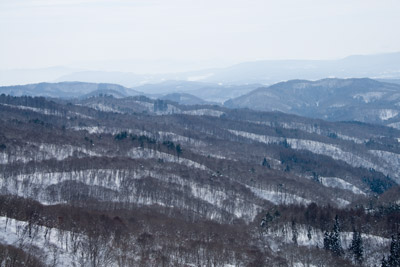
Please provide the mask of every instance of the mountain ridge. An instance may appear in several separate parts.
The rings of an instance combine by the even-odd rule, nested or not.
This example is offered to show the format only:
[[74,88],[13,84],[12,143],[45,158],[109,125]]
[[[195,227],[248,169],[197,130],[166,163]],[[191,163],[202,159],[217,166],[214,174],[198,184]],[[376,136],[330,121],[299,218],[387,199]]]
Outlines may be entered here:
[[83,97],[95,91],[99,91],[99,93],[117,93],[124,97],[132,95],[137,95],[140,93],[136,91],[117,84],[101,83],[93,83],[73,81],[65,82],[52,83],[44,82],[40,83],[23,85],[5,86],[0,86],[0,93],[17,96],[29,95],[30,96],[42,96],[46,97],[63,98],[70,98]]
[[347,79],[329,78],[314,81],[304,80],[292,80],[275,84],[268,87],[260,87],[245,95],[226,101],[224,105],[231,108],[249,108],[266,111],[276,110],[288,113],[317,118],[332,120],[351,120],[389,125],[399,121],[400,105],[400,86],[396,84],[381,82],[367,78],[351,78]]

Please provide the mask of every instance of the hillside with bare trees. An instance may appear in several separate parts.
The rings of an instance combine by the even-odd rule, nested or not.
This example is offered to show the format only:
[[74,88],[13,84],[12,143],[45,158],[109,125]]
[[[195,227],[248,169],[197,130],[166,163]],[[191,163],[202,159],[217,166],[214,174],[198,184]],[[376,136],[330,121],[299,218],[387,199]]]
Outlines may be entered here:
[[15,97],[2,94],[0,100],[0,265],[11,266],[308,266],[380,266],[382,262],[394,265],[399,262],[400,232],[400,200],[399,196],[400,170],[400,131],[393,128],[357,122],[331,122],[275,112],[260,112],[247,109],[231,109],[210,105],[181,105],[168,100],[156,100],[141,96],[117,98],[105,95],[72,100],[49,99],[42,97]]

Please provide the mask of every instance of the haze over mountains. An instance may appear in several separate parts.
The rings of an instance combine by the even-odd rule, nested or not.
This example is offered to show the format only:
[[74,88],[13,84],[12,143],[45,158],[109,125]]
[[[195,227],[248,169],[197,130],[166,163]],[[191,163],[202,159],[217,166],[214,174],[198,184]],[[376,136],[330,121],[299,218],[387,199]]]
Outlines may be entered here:
[[286,80],[297,79],[307,79],[312,80],[321,79],[329,77],[346,78],[361,78],[365,77],[380,78],[400,78],[400,71],[399,66],[400,56],[400,52],[386,54],[351,56],[337,60],[272,60],[248,62],[243,63],[224,68],[202,70],[185,73],[150,75],[136,75],[127,73],[87,72],[79,73],[74,73],[60,77],[57,81],[110,82],[117,83],[128,87],[132,87],[144,82],[151,83],[167,80],[188,80],[214,83],[233,84],[249,84],[253,83],[270,84]]
[[392,79],[400,78],[400,70],[399,68],[400,52],[383,54],[351,56],[342,59],[334,60],[266,60],[250,62],[246,62],[228,67],[222,68],[214,68],[195,71],[158,74],[138,74],[127,72],[83,70],[60,67],[43,69],[23,70],[4,70],[0,71],[0,85],[14,85],[30,83],[47,82],[79,81],[83,82],[104,83],[114,83],[122,85],[126,87],[133,87],[149,83],[158,83],[169,80],[198,81],[209,83],[218,83],[239,85],[242,84],[271,84],[292,79],[302,79],[313,80],[331,77],[344,78],[362,78],[366,77]]
[[113,95],[117,97],[123,97],[135,95],[140,93],[134,90],[126,88],[120,85],[114,84],[99,84],[95,83],[75,82],[63,82],[61,83],[43,83],[23,85],[9,86],[0,87],[0,93],[16,96],[40,96],[58,98],[74,98],[87,97],[98,94],[106,94]]

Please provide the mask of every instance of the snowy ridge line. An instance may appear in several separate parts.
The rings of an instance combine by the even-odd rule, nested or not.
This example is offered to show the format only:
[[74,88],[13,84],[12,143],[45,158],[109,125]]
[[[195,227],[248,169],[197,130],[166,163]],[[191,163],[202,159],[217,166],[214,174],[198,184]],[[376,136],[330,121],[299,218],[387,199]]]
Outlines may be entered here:
[[[60,145],[41,143],[29,143],[26,144],[33,146],[31,153],[27,154],[25,150],[21,148],[11,153],[0,152],[0,164],[7,164],[19,161],[25,163],[31,161],[41,161],[50,159],[63,160],[69,157],[74,156],[78,153],[82,153],[81,157],[88,156],[96,156],[101,157],[103,155],[95,151],[80,147],[69,145]],[[170,154],[146,148],[132,148],[127,154],[128,157],[135,159],[150,159],[148,158],[157,159],[161,159],[167,162],[172,162],[203,170],[210,171],[209,168],[201,164],[185,158],[179,158]]]
[[135,159],[150,159],[148,158],[156,159],[160,159],[169,162],[181,164],[186,166],[195,168],[207,171],[211,171],[209,168],[201,164],[188,159],[182,158],[177,159],[179,158],[178,157],[170,154],[146,148],[132,148],[127,154],[128,157]]
[[338,207],[343,208],[344,208],[352,202],[346,200],[342,198],[336,198],[337,204],[338,202]]
[[389,174],[394,176],[390,178],[395,178],[395,180],[399,185],[400,183],[400,154],[395,153],[386,151],[378,150],[369,150],[369,153],[377,157],[381,160],[381,164],[376,167],[375,169],[385,174]]
[[391,123],[387,125],[387,126],[400,130],[400,122],[393,122],[395,123]]
[[[319,127],[317,126],[294,122],[289,123],[283,122],[271,122],[253,121],[249,121],[249,122],[257,124],[266,125],[272,127],[279,126],[286,129],[292,129],[296,130],[298,129],[308,133],[312,133],[324,136],[327,136],[330,132],[323,130]],[[351,141],[358,144],[362,144],[368,141],[368,139],[362,139],[346,135],[336,132],[333,133],[337,135],[337,137],[340,139],[348,141]]]
[[244,185],[248,188],[257,196],[261,198],[269,201],[277,205],[281,204],[286,205],[294,204],[307,205],[311,203],[312,201],[308,199],[306,199],[296,195],[284,192],[279,192],[277,191],[260,189],[246,185]]
[[263,143],[268,144],[274,144],[282,142],[286,139],[282,137],[277,137],[271,136],[261,135],[248,132],[240,131],[235,130],[227,129],[230,133],[237,135],[235,136],[240,136]]
[[159,135],[161,139],[165,141],[170,140],[177,143],[177,142],[189,144],[194,146],[203,147],[208,145],[204,142],[200,140],[195,139],[180,135],[176,134],[172,132],[167,132],[159,131],[158,134]]
[[108,127],[102,126],[73,126],[68,129],[71,129],[77,131],[86,131],[90,134],[101,134],[105,133],[110,134],[116,134],[122,131],[115,128]]
[[378,150],[369,150],[369,153],[373,155],[377,156],[381,158],[388,163],[394,162],[395,165],[400,165],[400,154],[395,153],[386,151]]
[[234,215],[238,218],[242,218],[247,220],[252,221],[262,209],[260,206],[250,203],[250,205],[243,199],[239,195],[235,195],[235,199],[234,206],[226,205],[226,201],[229,197],[229,195],[222,191],[213,189],[210,185],[207,186],[199,187],[194,184],[190,184],[192,195],[220,208]]
[[[87,115],[81,114],[82,113],[68,111],[68,114],[77,116],[81,118],[87,119],[91,119],[93,120],[96,119],[92,117]],[[69,118],[71,117],[66,117]]]
[[395,117],[399,114],[399,112],[398,110],[388,109],[381,109],[377,111],[379,112],[379,118],[384,121],[388,120]]
[[221,111],[210,109],[197,109],[195,110],[190,110],[181,112],[182,114],[189,115],[204,116],[208,116],[219,117],[225,113]]
[[337,177],[319,177],[319,182],[320,180],[321,184],[327,187],[338,188],[342,189],[349,190],[355,194],[366,195],[366,193],[362,191],[362,190],[350,183],[349,183],[342,179]]
[[[311,232],[312,232],[311,236],[312,236],[311,240],[307,237],[308,231],[306,225],[298,225],[297,229],[298,235],[298,245],[305,246],[317,246],[321,248],[323,247],[324,234],[322,230],[313,228]],[[288,223],[277,230],[276,229],[270,234],[273,236],[281,237],[285,242],[290,243],[292,242],[293,235],[292,231],[287,229],[291,229],[291,225],[292,224]],[[380,236],[362,233],[362,237],[363,239],[371,241],[378,245],[387,246],[389,245],[391,240],[389,238],[385,238]],[[343,247],[347,249],[349,248],[352,240],[352,232],[341,232],[341,239]]]
[[316,154],[328,156],[336,160],[341,160],[354,167],[363,167],[369,169],[374,169],[379,171],[386,175],[389,174],[395,178],[396,182],[400,184],[400,165],[391,164],[388,161],[385,167],[380,165],[373,162],[385,160],[385,158],[381,155],[391,155],[390,152],[380,151],[383,153],[377,152],[371,152],[371,158],[366,159],[350,152],[344,151],[336,145],[323,143],[316,141],[301,139],[286,138],[261,135],[247,132],[227,129],[228,131],[238,136],[244,137],[255,141],[267,144],[275,144],[286,141],[290,145],[292,149],[302,150],[306,150]]
[[1,103],[0,105],[1,105],[17,109],[33,111],[34,112],[40,113],[46,115],[63,116],[63,114],[59,112],[50,110],[49,109],[33,108],[35,107],[26,106],[18,105],[20,106],[15,105],[5,104]]
[[63,160],[69,157],[74,156],[80,157],[85,156],[101,156],[101,154],[88,149],[76,146],[70,145],[60,145],[44,143],[38,143],[28,142],[27,145],[31,146],[29,151],[22,147],[16,147],[15,150],[10,153],[6,153],[4,152],[0,153],[0,164],[7,164],[20,161],[20,162],[25,163],[31,161],[40,161],[52,159]]
[[118,113],[122,114],[123,112],[120,111],[109,106],[105,105],[101,103],[90,103],[92,104],[84,105],[96,110],[104,112],[111,112]]
[[[4,174],[0,174],[0,186],[3,188],[7,188],[9,191],[17,194],[22,191],[22,186],[29,187],[36,185],[40,185],[42,187],[46,187],[68,181],[76,181],[81,182],[87,185],[98,186],[113,190],[118,190],[126,188],[126,182],[132,179],[136,180],[148,177],[152,177],[161,180],[176,183],[182,185],[186,184],[187,181],[176,175],[172,174],[165,175],[152,170],[134,169],[89,169],[84,170],[65,172],[37,172],[26,174],[21,174],[13,176],[4,176]],[[9,183],[11,179],[13,183]]]
[[[202,185],[194,181],[186,179],[176,175],[170,174],[167,175],[150,170],[102,169],[89,169],[85,170],[68,172],[37,172],[30,174],[23,174],[6,177],[0,174],[0,189],[5,189],[15,195],[24,197],[31,196],[44,205],[56,204],[62,202],[56,201],[48,202],[40,192],[39,187],[43,191],[49,186],[54,185],[68,181],[80,182],[90,186],[98,186],[119,192],[126,190],[135,191],[135,185],[130,182],[132,180],[139,180],[147,177],[151,177],[167,183],[173,183],[179,186],[181,191],[185,187],[190,188],[190,194],[195,198],[200,199],[213,205],[220,209],[235,215],[237,217],[252,221],[261,209],[261,207],[247,202],[239,197],[235,197],[235,205],[226,205],[226,199],[230,197],[223,191],[213,188],[208,185]],[[167,206],[160,200],[147,198],[144,196],[137,197],[132,194],[127,196],[130,199],[124,199],[139,204],[147,205],[156,204]],[[212,219],[219,214],[214,214]],[[116,199],[113,201],[122,201]]]
[[[156,110],[154,103],[146,102],[147,101],[134,100],[133,102],[137,105],[142,109],[146,110],[149,112],[153,112],[158,115],[179,113],[182,111],[181,110],[173,105],[169,104],[167,104],[167,106],[166,110]],[[102,103],[87,103],[83,104],[76,104],[81,106],[85,106],[104,112],[110,112],[121,113],[119,114],[126,113],[117,108],[113,108],[112,106]]]
[[[125,176],[123,175],[129,175],[130,178],[137,179],[141,178],[147,174],[133,171],[126,173],[125,170],[103,169],[90,169],[88,170],[84,170],[68,172],[37,172],[29,174],[21,174],[14,176],[5,177],[4,175],[0,175],[0,184],[2,188],[7,188],[9,192],[12,192],[19,195],[19,193],[23,191],[22,185],[27,186],[38,185],[42,187],[46,187],[68,181],[78,181],[88,185],[101,186],[106,188],[115,190],[119,189]],[[9,180],[13,180],[11,184]]]
[[85,170],[65,172],[36,172],[28,174],[21,174],[13,176],[4,176],[4,174],[0,174],[0,184],[1,188],[6,188],[11,192],[17,194],[24,190],[20,189],[24,186],[29,188],[35,185],[39,185],[42,187],[46,187],[68,181],[76,181],[81,182],[87,185],[98,186],[113,190],[118,190],[126,188],[128,180],[134,179],[135,180],[150,177],[165,181],[172,182],[182,185],[188,184],[187,180],[183,179],[179,176],[168,173],[168,175],[160,173],[156,171],[139,169],[89,169]]
[[[48,109],[38,108],[27,106],[17,105],[13,105],[1,103],[0,104],[1,105],[17,109],[33,111],[34,112],[46,115],[63,117],[65,115],[62,113],[57,111],[53,111]],[[83,118],[90,119],[94,119],[94,118],[80,113],[76,112],[67,111],[67,114],[74,116],[77,116]],[[71,118],[69,117],[67,116],[67,118]]]
[[113,128],[102,126],[74,126],[70,128],[76,131],[84,130],[91,134],[101,134],[105,133],[114,135],[119,133],[125,131],[130,134],[142,135],[153,138],[160,139],[163,141],[171,141],[200,147],[208,145],[202,141],[177,134],[172,132],[168,132],[158,131],[157,133],[153,133],[137,129],[133,129]]
[[90,134],[109,134],[114,135],[125,131],[129,134],[143,135],[149,137],[154,138],[155,134],[152,133],[147,131],[137,129],[125,128],[108,127],[104,126],[74,126],[69,128],[76,131],[86,131]]
[[191,150],[193,153],[207,157],[219,159],[229,160],[234,161],[238,161],[237,159],[229,158],[220,154],[208,153],[207,150],[198,149],[194,150],[195,149]]

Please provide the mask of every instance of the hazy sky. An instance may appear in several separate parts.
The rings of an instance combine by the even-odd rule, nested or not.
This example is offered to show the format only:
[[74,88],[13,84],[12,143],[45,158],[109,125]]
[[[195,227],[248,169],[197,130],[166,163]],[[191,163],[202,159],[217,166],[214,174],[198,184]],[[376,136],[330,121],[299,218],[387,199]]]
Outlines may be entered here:
[[151,70],[152,63],[157,71],[170,64],[189,67],[217,66],[258,59],[324,59],[339,58],[354,54],[367,54],[400,51],[400,0],[276,0],[272,1],[266,0],[119,0],[102,1],[98,0],[0,0],[0,69],[25,68],[35,68],[51,66],[70,66],[108,68],[128,71],[132,64],[142,64]]

